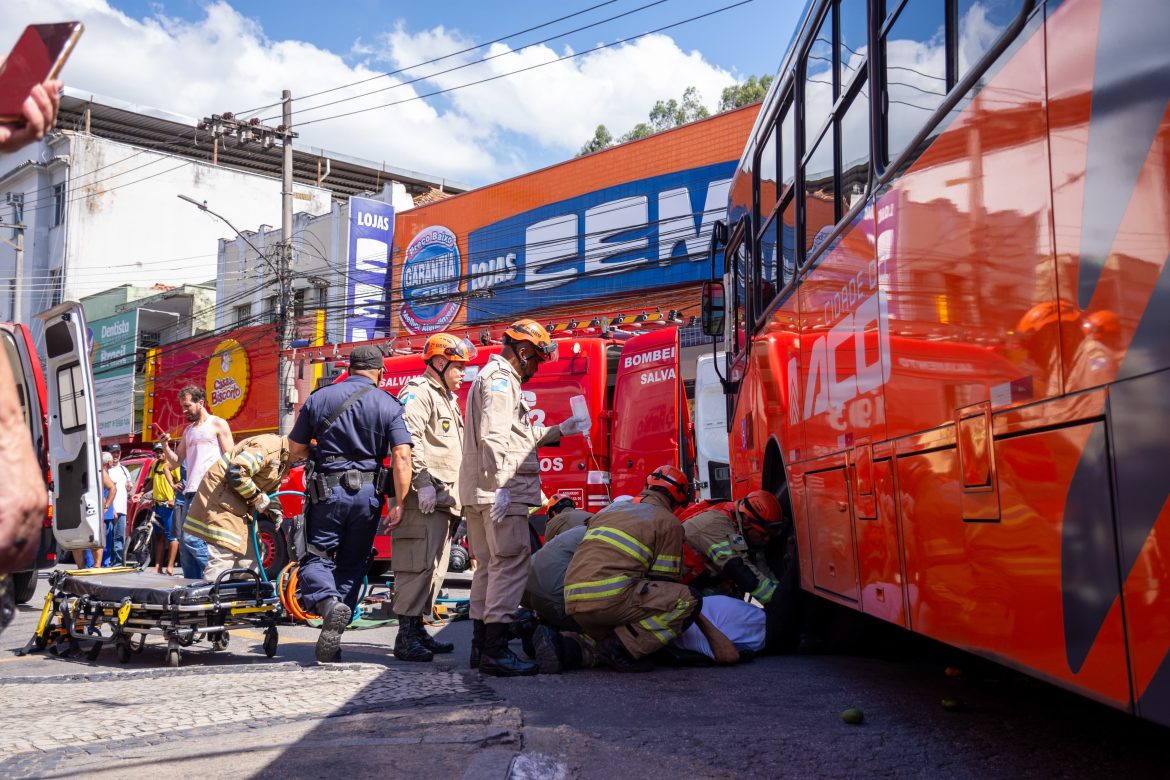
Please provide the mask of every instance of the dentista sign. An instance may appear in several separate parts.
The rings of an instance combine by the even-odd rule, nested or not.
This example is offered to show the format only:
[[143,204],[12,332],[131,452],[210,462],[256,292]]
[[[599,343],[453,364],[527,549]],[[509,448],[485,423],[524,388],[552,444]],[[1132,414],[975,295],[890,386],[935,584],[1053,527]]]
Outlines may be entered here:
[[247,399],[250,379],[250,365],[248,356],[243,346],[233,339],[226,339],[217,344],[208,366],[205,387],[209,412],[226,420],[230,420],[240,411]]

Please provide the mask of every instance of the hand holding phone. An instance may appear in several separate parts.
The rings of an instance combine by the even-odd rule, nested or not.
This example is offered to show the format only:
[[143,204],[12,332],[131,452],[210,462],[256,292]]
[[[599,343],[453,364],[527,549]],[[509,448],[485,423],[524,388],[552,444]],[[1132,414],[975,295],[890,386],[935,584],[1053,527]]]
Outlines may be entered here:
[[59,105],[61,84],[56,78],[85,27],[79,22],[69,22],[60,24],[34,25],[27,27],[8,56],[0,64],[0,151],[10,152],[41,138],[54,126]]
[[151,426],[159,440],[169,442],[170,438],[169,433],[156,423],[152,421]]

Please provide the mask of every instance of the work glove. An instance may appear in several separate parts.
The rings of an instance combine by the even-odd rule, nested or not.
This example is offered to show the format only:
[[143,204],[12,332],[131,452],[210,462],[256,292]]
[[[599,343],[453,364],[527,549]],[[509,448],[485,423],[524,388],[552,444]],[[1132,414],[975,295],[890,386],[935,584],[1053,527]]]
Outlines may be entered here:
[[427,485],[417,489],[418,503],[420,511],[425,514],[430,514],[435,510],[437,503],[437,493],[436,488],[432,485]]
[[571,417],[558,425],[559,429],[562,436],[566,436],[575,434],[582,433],[589,427],[589,421],[584,418]]
[[281,528],[284,518],[281,504],[277,501],[271,501],[265,511],[265,514],[272,523],[278,532]]
[[494,503],[489,511],[489,516],[492,521],[496,523],[501,522],[506,515],[510,502],[510,491],[506,488],[500,488],[496,490]]

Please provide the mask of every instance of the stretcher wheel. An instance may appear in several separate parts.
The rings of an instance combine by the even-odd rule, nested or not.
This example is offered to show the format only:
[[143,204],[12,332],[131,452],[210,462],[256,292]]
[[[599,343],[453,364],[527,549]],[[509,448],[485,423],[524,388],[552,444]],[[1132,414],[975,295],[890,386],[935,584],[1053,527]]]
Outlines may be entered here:
[[120,663],[125,664],[129,662],[131,657],[131,642],[128,636],[123,635],[118,637],[115,643],[115,647],[118,659]]
[[279,639],[278,635],[278,631],[275,626],[271,626],[266,629],[263,644],[264,651],[267,657],[272,658],[276,653]]
[[177,648],[172,648],[167,651],[165,663],[168,668],[176,668],[179,666],[181,657],[181,651]]
[[94,643],[86,655],[87,660],[92,661],[96,661],[104,644],[99,641]]
[[212,649],[218,651],[227,649],[230,639],[230,634],[226,631],[222,631],[216,639],[212,643]]

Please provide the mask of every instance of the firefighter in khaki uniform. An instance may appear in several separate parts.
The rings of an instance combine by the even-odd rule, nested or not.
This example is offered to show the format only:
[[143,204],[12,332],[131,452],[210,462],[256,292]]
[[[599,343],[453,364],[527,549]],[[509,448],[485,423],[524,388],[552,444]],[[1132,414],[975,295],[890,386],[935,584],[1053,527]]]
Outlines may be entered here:
[[689,501],[689,484],[684,474],[672,466],[661,466],[648,476],[645,490],[631,502],[614,503],[594,515],[565,575],[564,595],[566,611],[583,629],[585,634],[538,632],[535,650],[543,668],[554,671],[592,665],[594,659],[623,672],[647,671],[653,666],[647,659],[686,630],[700,611],[702,599],[698,592],[679,582],[684,530],[672,511]]
[[558,493],[553,496],[541,507],[540,512],[546,515],[547,519],[543,541],[547,544],[562,533],[571,529],[586,525],[593,513],[576,508],[573,499],[564,493]]
[[556,358],[556,346],[546,330],[535,321],[526,319],[512,324],[504,332],[504,346],[500,354],[492,356],[475,380],[467,397],[463,460],[459,475],[459,498],[465,509],[471,551],[478,561],[470,593],[470,616],[474,622],[470,665],[496,677],[537,674],[537,666],[514,655],[508,647],[509,625],[514,619],[527,583],[530,549],[528,509],[541,504],[538,447],[558,443],[562,435],[582,432],[588,423],[575,417],[551,428],[531,424],[528,405],[521,392],[521,384],[533,378],[541,364]]
[[783,530],[783,511],[775,496],[763,490],[755,490],[736,503],[731,511],[726,511],[731,505],[724,504],[691,516],[684,521],[683,528],[687,545],[705,559],[708,574],[715,579],[728,581],[737,589],[752,596],[763,605],[767,605],[777,591],[778,582],[758,569],[750,560],[750,551],[762,549]]
[[394,580],[395,588],[392,607],[400,622],[394,650],[395,658],[406,661],[431,661],[434,654],[451,653],[454,645],[433,639],[424,629],[423,616],[430,613],[448,567],[452,526],[461,519],[461,508],[455,492],[463,450],[463,421],[455,393],[462,384],[465,367],[478,353],[470,341],[440,332],[428,338],[423,356],[426,367],[424,375],[409,380],[400,392],[399,399],[404,405],[404,420],[414,442],[412,453],[412,491],[405,497],[402,523],[392,531]]

